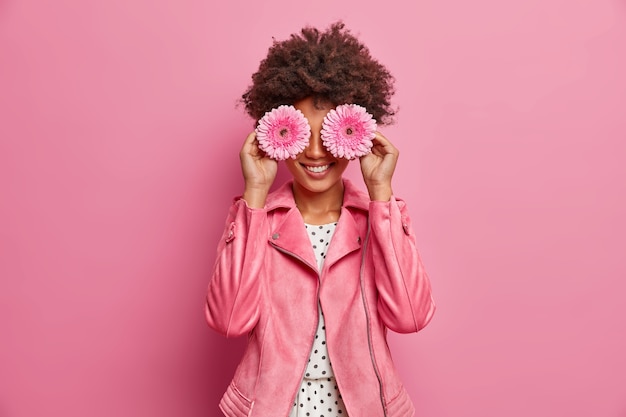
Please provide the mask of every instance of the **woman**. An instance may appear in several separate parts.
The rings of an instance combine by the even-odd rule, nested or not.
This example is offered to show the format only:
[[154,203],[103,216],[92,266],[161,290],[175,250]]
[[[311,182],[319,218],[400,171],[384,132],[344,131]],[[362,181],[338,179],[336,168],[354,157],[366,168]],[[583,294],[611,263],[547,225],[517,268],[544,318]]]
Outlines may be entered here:
[[386,68],[371,57],[367,48],[338,22],[324,32],[308,27],[271,47],[243,98],[248,113],[257,121],[279,106],[291,106],[305,118],[310,130],[305,148],[284,161],[293,178],[274,192],[269,192],[276,175],[278,162],[260,141],[260,127],[247,137],[239,154],[246,188],[230,209],[207,294],[206,317],[210,326],[227,337],[248,335],[248,346],[220,406],[225,416],[292,416],[408,417],[414,415],[414,408],[398,376],[386,342],[387,328],[400,333],[417,332],[429,322],[435,310],[429,280],[422,266],[405,203],[394,196],[391,185],[399,151],[378,131],[372,134],[370,150],[358,157],[367,194],[342,176],[350,161],[330,151],[323,132],[330,114],[343,105],[359,105],[381,124],[390,122],[394,113],[388,101],[393,93],[393,78]]

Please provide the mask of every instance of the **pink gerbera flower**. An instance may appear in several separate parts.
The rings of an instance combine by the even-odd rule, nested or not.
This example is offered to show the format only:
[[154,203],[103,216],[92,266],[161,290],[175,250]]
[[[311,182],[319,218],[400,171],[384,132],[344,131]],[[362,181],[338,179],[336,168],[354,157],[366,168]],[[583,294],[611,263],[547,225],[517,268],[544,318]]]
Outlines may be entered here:
[[257,139],[259,143],[259,148],[265,152],[269,157],[278,160],[284,160],[290,157],[295,159],[298,154],[303,151],[308,144],[310,136],[310,126],[307,120],[301,111],[290,105],[282,105],[266,113],[259,121],[256,129]]
[[330,151],[333,156],[340,158],[353,159],[368,154],[373,146],[372,140],[375,136],[377,128],[376,120],[368,113],[364,107],[356,104],[346,104],[337,106],[335,109],[330,110],[325,117],[322,126],[321,135],[324,146]]

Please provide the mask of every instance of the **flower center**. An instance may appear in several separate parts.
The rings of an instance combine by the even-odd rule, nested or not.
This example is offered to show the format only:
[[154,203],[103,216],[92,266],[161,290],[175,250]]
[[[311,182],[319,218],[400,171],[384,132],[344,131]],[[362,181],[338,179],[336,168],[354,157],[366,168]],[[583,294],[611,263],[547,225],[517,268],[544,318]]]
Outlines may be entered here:
[[279,134],[281,137],[285,137],[287,135],[288,131],[288,129],[287,128],[282,128],[279,132]]
[[346,132],[348,135],[352,135],[353,133],[353,129],[350,127],[349,126],[346,130]]

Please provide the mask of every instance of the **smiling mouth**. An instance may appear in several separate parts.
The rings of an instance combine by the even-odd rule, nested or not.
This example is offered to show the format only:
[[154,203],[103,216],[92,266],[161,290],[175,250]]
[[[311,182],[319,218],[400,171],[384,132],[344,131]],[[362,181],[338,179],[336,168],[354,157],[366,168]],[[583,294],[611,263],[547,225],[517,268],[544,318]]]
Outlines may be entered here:
[[327,170],[330,166],[330,164],[326,164],[328,165],[316,166],[312,166],[304,165],[305,169],[308,171],[316,173],[321,173]]

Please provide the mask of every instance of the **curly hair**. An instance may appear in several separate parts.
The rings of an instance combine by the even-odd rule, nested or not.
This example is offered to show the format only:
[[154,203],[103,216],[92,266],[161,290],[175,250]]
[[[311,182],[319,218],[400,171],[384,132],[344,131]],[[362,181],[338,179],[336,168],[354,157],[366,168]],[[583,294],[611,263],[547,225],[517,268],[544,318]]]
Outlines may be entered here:
[[396,111],[390,104],[391,97],[394,93],[394,78],[386,68],[371,56],[368,48],[346,29],[344,23],[340,21],[332,24],[325,32],[309,26],[303,28],[299,34],[293,34],[286,40],[280,42],[275,39],[266,56],[261,62],[258,71],[252,75],[252,83],[242,96],[242,101],[248,114],[257,121],[268,111],[282,104],[292,104],[307,97],[313,97],[315,103],[329,102],[335,105],[344,104],[357,104],[363,106],[372,114],[379,124],[391,124]]

